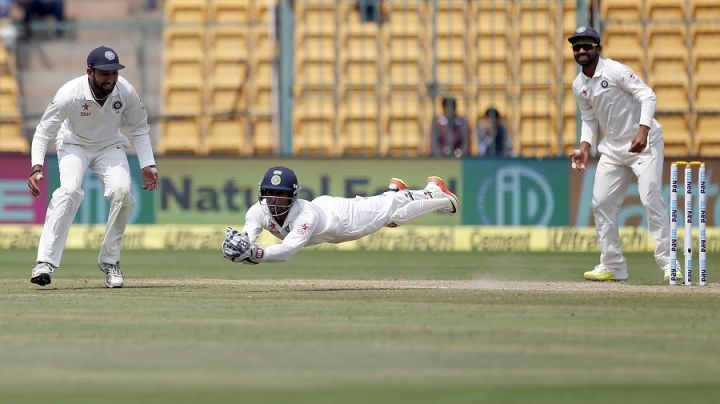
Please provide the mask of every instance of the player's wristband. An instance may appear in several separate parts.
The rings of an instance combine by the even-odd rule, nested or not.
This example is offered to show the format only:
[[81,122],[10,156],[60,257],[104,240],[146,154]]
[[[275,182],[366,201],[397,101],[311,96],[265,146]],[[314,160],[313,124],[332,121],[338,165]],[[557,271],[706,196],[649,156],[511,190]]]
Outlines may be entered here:
[[31,172],[30,177],[32,177],[36,174],[38,173],[42,173],[42,170],[35,170]]

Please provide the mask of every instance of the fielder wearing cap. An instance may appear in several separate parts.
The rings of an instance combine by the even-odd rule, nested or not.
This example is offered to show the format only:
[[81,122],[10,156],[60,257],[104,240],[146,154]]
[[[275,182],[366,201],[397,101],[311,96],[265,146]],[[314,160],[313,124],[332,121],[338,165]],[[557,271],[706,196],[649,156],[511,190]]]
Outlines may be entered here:
[[[303,247],[326,243],[339,243],[358,239],[373,233],[384,227],[396,227],[432,212],[440,211],[452,215],[457,214],[459,209],[458,199],[447,187],[442,179],[433,176],[427,178],[427,184],[423,190],[409,190],[403,180],[392,178],[387,192],[369,197],[344,198],[322,195],[310,201],[299,198],[301,188],[296,175],[289,167],[276,166],[268,169],[259,185],[259,199],[246,213],[242,232],[229,227],[221,248],[224,257],[232,261],[247,264],[257,264],[261,262],[280,262],[288,260]],[[255,243],[263,230],[267,230],[283,242],[268,246],[262,246]]]
[[668,278],[670,271],[670,251],[669,226],[662,190],[664,147],[662,127],[654,117],[656,105],[656,96],[650,87],[629,67],[613,60],[601,57],[602,49],[599,33],[591,27],[581,25],[568,39],[571,45],[575,61],[581,66],[581,71],[572,83],[572,89],[582,116],[580,146],[570,155],[572,167],[581,172],[585,170],[591,146],[596,146],[600,156],[595,173],[592,204],[600,251],[600,262],[594,269],[584,273],[585,278],[591,280],[624,280],[629,277],[628,266],[622,251],[619,233],[618,213],[631,183],[637,184],[650,232],[656,244],[654,256],[657,264]]
[[47,211],[45,224],[40,239],[36,264],[31,273],[31,282],[43,286],[51,283],[51,274],[60,264],[70,226],[83,199],[82,180],[88,168],[95,172],[104,185],[104,195],[110,203],[108,222],[98,258],[98,266],[105,275],[105,286],[122,288],[124,281],[119,262],[124,232],[135,200],[132,192],[130,170],[125,150],[129,139],[119,131],[121,126],[129,128],[142,170],[143,188],[151,191],[158,187],[158,175],[149,136],[148,114],[133,86],[117,72],[124,68],[117,53],[109,47],[101,46],[92,50],[87,57],[86,74],[71,80],[60,88],[46,110],[33,136],[31,151],[31,172],[27,183],[33,196],[38,197],[43,191],[40,186],[43,176],[43,165],[49,140],[56,139],[60,184],[53,194]]

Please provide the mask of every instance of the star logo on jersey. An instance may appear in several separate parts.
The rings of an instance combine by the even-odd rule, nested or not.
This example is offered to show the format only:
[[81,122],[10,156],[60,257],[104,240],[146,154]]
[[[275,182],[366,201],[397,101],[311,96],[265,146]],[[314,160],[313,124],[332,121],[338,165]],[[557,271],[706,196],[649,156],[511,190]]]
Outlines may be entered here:
[[89,109],[89,105],[86,103],[85,102],[82,106],[83,111],[88,111]]
[[305,234],[306,234],[309,228],[309,224],[307,223],[303,223],[298,230],[298,234],[304,235]]
[[91,115],[91,112],[89,112],[89,104],[85,103],[82,106],[82,110],[80,114],[82,117],[86,117]]

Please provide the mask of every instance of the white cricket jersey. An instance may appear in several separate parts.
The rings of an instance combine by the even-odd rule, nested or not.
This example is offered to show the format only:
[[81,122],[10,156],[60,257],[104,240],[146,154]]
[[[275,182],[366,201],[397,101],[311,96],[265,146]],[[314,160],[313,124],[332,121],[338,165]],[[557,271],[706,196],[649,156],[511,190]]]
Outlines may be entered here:
[[598,133],[603,132],[604,136],[598,145],[598,150],[602,153],[621,158],[637,155],[628,151],[633,138],[637,135],[639,124],[645,125],[650,128],[647,151],[651,143],[662,142],[661,126],[654,118],[657,97],[649,86],[627,66],[610,59],[600,58],[593,77],[587,77],[581,71],[572,84],[572,89],[582,115],[581,141],[594,145]]
[[247,212],[243,231],[247,233],[252,243],[256,241],[263,229],[268,231],[283,241],[281,244],[276,244],[265,247],[265,251],[263,261],[274,262],[287,260],[304,246],[309,246],[327,242],[334,242],[342,230],[340,222],[334,214],[306,200],[298,199],[291,208],[283,226],[277,223],[269,212],[264,199],[254,204]]
[[[243,231],[247,233],[251,241],[255,242],[263,229],[268,230],[283,242],[265,247],[262,261],[273,262],[286,261],[303,247],[326,243],[339,243],[355,240],[372,233],[387,225],[393,213],[398,207],[406,204],[413,199],[394,192],[386,193],[369,197],[342,198],[324,195],[316,198],[311,202],[299,198],[292,207],[282,227],[274,219],[267,208],[265,200],[255,203],[247,212]],[[436,210],[437,206],[430,209]]]
[[141,168],[155,164],[149,134],[148,116],[145,108],[133,86],[124,77],[119,77],[115,87],[102,107],[94,100],[86,74],[68,82],[59,89],[36,128],[32,143],[31,154],[31,165],[43,165],[49,140],[55,138],[58,145],[63,143],[72,144],[100,149],[115,144],[127,145],[127,139],[120,131],[120,126],[124,124],[131,129],[133,141]]

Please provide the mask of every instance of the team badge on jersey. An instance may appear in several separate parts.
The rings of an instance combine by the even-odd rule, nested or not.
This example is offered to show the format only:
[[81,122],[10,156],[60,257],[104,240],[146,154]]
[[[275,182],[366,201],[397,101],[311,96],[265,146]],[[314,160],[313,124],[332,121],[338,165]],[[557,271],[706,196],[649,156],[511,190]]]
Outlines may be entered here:
[[117,100],[119,101],[115,101],[112,105],[113,109],[117,111],[121,109],[123,105],[121,101]]
[[606,88],[610,85],[609,84],[607,80],[602,80],[601,82],[601,86],[602,88]]

